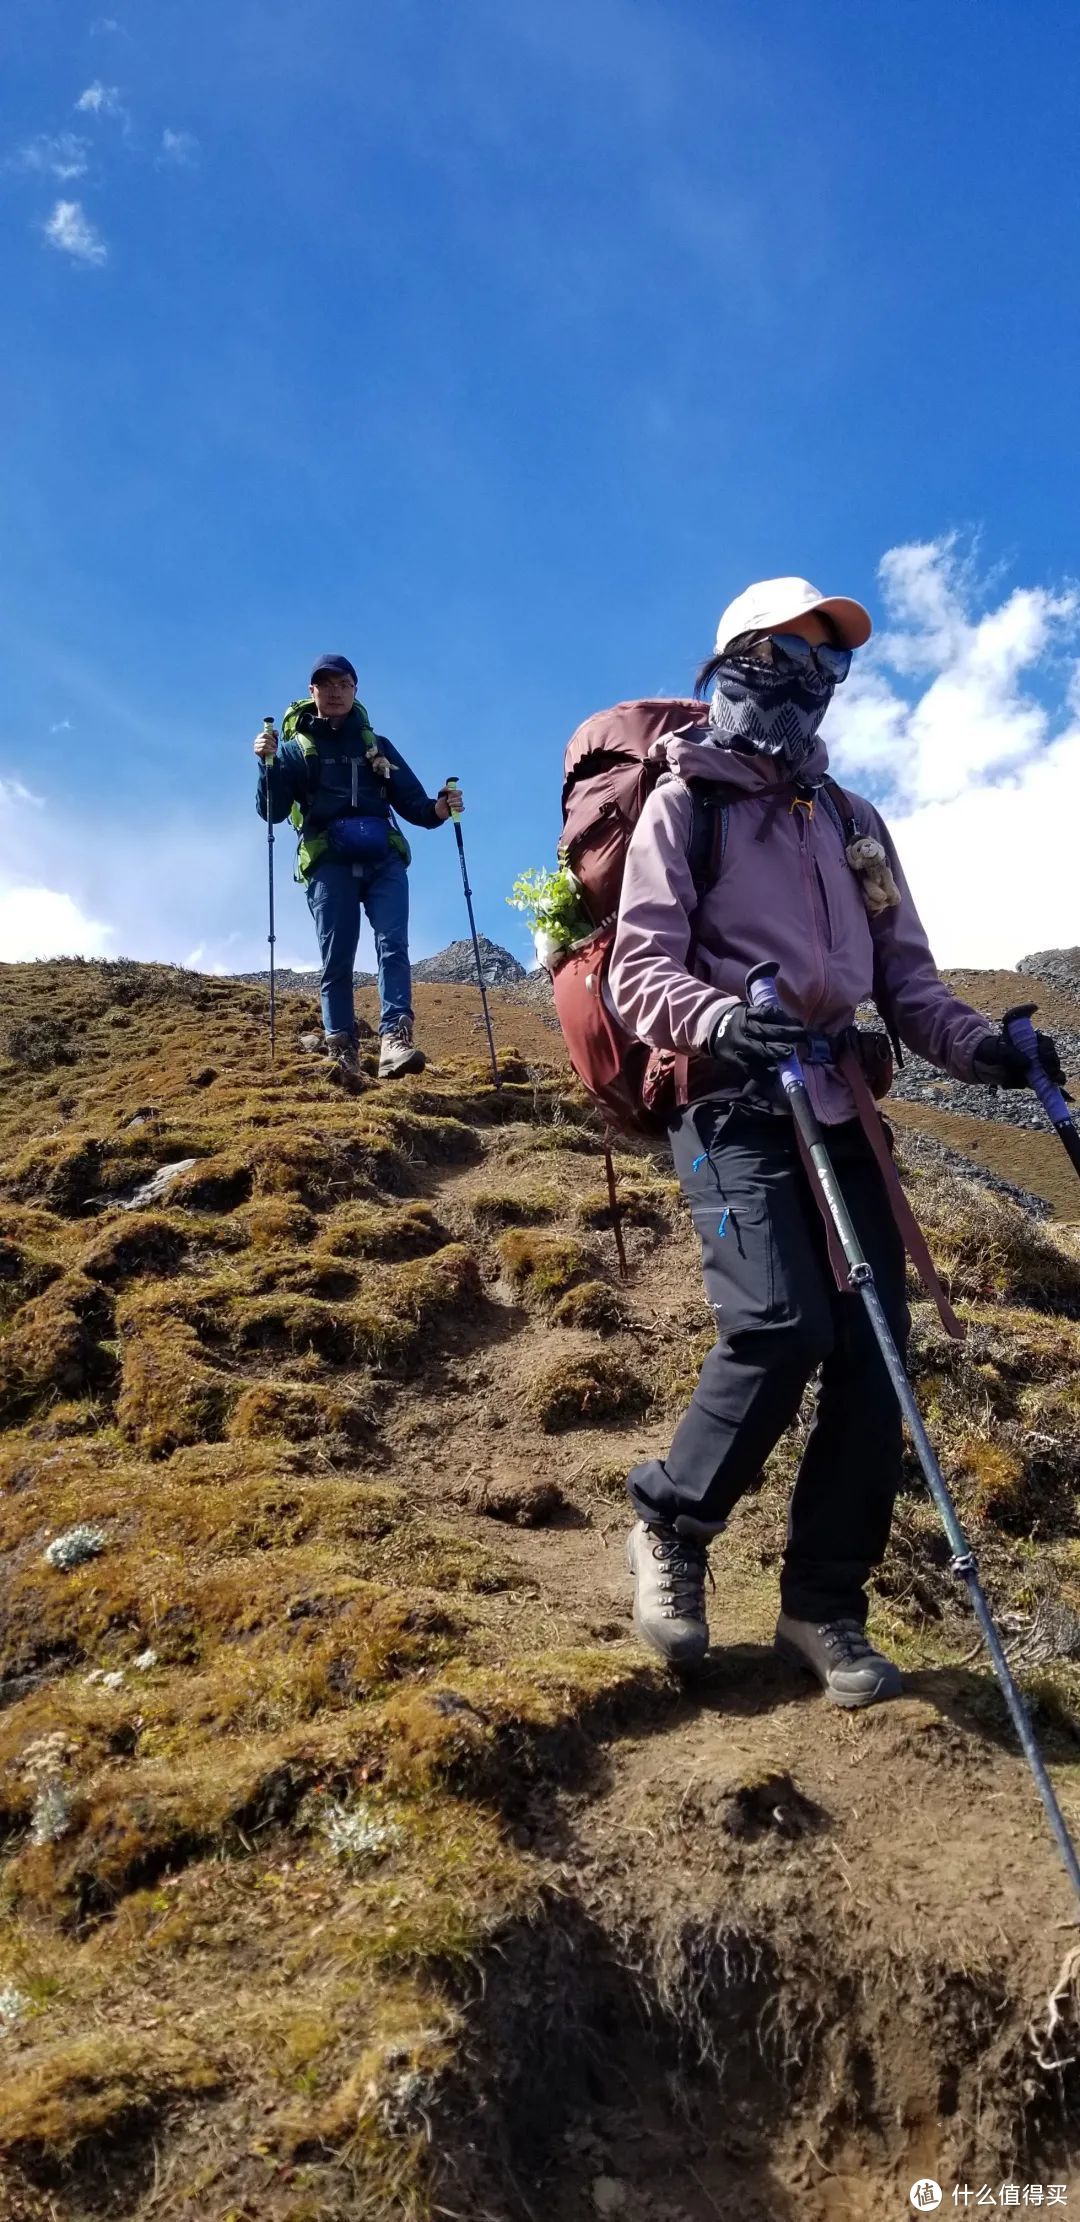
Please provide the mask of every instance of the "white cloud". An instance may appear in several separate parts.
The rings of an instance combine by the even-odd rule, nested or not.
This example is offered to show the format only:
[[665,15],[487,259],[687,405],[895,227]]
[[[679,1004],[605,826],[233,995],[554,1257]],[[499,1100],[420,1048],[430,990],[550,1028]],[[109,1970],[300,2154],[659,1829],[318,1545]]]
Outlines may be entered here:
[[121,33],[122,27],[118,19],[107,16],[97,17],[90,25],[91,36],[104,36]]
[[79,955],[89,957],[107,955],[114,935],[108,926],[85,915],[71,895],[42,886],[0,887],[0,961],[13,962],[49,957]]
[[65,132],[54,135],[40,135],[25,144],[7,162],[6,167],[52,176],[63,183],[86,174],[88,164],[88,141],[73,133]]
[[63,732],[72,730],[71,719],[66,718],[54,724],[49,727],[50,736]]
[[187,131],[175,131],[167,127],[163,132],[158,162],[160,166],[193,167],[198,162],[200,150],[197,138]]
[[1074,585],[1014,588],[992,600],[953,536],[889,550],[878,569],[888,621],[835,699],[829,721],[829,746],[838,778],[864,784],[885,810],[937,956],[944,965],[1009,966],[1028,950],[1077,941],[1075,814],[1080,795],[1080,593]]
[[51,214],[44,226],[44,236],[51,246],[88,265],[102,266],[108,258],[108,248],[103,238],[87,216],[80,201],[57,200]]
[[18,872],[5,864],[0,867],[0,961],[11,962],[61,955],[101,956],[108,953],[114,937],[108,925],[91,915],[76,896],[59,886],[46,884],[53,876],[52,866],[41,857],[42,824],[27,818],[27,811],[41,809],[43,798],[31,792],[17,775],[0,776],[0,856],[32,855],[32,880],[22,885]]
[[76,112],[100,115],[118,115],[122,113],[119,88],[115,86],[106,86],[100,80],[96,80],[84,90],[75,103]]

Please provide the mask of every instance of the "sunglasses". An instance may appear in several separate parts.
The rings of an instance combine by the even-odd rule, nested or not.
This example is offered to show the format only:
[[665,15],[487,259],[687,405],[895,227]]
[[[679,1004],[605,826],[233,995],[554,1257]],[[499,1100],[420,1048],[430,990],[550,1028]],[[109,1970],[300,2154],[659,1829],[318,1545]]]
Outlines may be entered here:
[[780,632],[758,636],[741,645],[738,651],[770,664],[779,671],[804,672],[811,663],[820,674],[834,684],[841,684],[849,674],[852,658],[852,650],[825,643],[814,645],[798,634]]

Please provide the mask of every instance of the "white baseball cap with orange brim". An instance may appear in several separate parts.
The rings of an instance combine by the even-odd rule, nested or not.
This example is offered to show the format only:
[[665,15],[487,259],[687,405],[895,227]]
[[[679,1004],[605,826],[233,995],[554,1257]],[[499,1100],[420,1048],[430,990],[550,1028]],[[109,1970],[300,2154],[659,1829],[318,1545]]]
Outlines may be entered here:
[[863,646],[872,633],[872,621],[866,609],[852,598],[823,595],[804,578],[782,577],[754,583],[732,601],[723,612],[717,628],[715,653],[720,656],[734,640],[752,633],[780,632],[795,620],[813,612],[829,617],[834,625],[842,645],[853,650]]

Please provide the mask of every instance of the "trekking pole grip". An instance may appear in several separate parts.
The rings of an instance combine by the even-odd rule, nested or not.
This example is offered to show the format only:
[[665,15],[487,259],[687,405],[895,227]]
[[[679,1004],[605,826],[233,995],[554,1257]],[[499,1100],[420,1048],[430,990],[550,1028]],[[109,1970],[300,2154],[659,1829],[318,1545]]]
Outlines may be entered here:
[[[797,1122],[804,1132],[808,1147],[812,1146],[816,1123],[807,1092],[804,1072],[799,1057],[793,1053],[778,1067],[779,1077]],[[776,960],[766,960],[750,968],[745,977],[745,992],[751,1008],[761,1010],[782,1010],[784,1006],[775,982],[781,966]]]
[[752,967],[746,974],[745,985],[746,993],[752,1007],[760,1009],[780,1007],[780,996],[775,984],[780,967],[776,960],[767,960]]
[[1037,1037],[1031,1018],[1038,1005],[1028,1004],[1014,1007],[1005,1013],[1002,1026],[1006,1039],[1025,1058],[1028,1082],[1057,1134],[1075,1171],[1080,1175],[1080,1133],[1073,1119],[1065,1096],[1046,1071],[1039,1054]]
[[1007,1040],[1025,1058],[1030,1084],[1051,1121],[1059,1127],[1063,1121],[1071,1122],[1068,1106],[1061,1091],[1045,1071],[1039,1055],[1037,1036],[1032,1021],[1037,1004],[1013,1007],[1003,1015],[1002,1028]]
[[462,813],[458,791],[460,783],[458,775],[448,775],[444,783],[446,796],[452,819],[456,825]]
[[[272,714],[263,717],[263,732],[265,737],[275,737],[275,721]],[[276,758],[276,737],[275,746],[269,757],[263,756],[264,765]]]

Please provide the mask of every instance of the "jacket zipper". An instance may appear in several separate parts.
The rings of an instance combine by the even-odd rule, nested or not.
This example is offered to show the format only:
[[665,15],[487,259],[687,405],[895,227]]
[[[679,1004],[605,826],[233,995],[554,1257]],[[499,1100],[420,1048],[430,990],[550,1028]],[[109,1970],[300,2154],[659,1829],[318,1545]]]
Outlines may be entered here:
[[808,1014],[807,1023],[811,1023],[825,1000],[827,984],[827,972],[823,939],[815,896],[814,877],[814,863],[810,853],[809,829],[804,812],[799,808],[795,813],[802,856],[804,879],[813,927],[814,943],[817,951],[820,986]]
[[351,760],[351,795],[352,805],[355,810],[358,805],[358,759],[354,756]]

